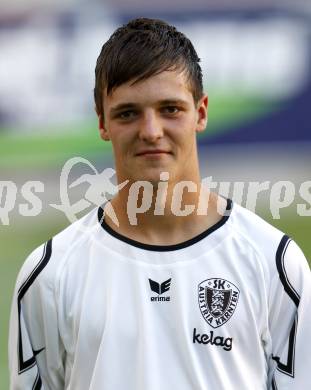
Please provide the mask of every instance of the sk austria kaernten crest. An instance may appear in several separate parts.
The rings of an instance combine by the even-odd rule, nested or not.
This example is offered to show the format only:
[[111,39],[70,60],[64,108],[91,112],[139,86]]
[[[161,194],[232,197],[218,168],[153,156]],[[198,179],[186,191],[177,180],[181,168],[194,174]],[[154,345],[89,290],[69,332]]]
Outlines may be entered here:
[[224,279],[218,278],[212,278],[201,282],[198,287],[198,291],[199,305],[202,315],[206,322],[214,328],[216,328],[224,324],[232,317],[237,305],[239,297],[239,289],[232,283]]

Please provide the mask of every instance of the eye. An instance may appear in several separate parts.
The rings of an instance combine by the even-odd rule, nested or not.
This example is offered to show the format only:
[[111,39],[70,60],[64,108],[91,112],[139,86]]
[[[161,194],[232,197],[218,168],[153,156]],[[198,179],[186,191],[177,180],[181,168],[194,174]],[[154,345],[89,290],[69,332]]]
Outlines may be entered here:
[[126,120],[134,118],[136,116],[136,112],[132,110],[129,110],[121,112],[116,116],[119,118],[123,120]]
[[164,113],[169,114],[176,114],[180,111],[178,107],[174,106],[167,106],[163,108]]

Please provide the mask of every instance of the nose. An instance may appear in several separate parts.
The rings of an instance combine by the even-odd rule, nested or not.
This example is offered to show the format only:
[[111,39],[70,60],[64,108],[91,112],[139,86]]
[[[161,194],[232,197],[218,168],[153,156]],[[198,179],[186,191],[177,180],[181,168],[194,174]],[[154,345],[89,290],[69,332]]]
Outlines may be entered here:
[[139,136],[140,140],[147,142],[153,143],[163,136],[163,130],[161,122],[157,117],[156,113],[150,110],[145,113],[139,125],[140,126],[139,131]]

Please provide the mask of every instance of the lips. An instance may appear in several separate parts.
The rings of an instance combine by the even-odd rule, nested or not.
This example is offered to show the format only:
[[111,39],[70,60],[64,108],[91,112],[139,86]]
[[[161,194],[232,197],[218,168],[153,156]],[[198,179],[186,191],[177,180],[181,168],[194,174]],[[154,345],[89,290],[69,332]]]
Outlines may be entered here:
[[170,154],[170,152],[164,150],[158,149],[155,149],[151,150],[144,150],[137,153],[136,156],[150,155],[161,154]]

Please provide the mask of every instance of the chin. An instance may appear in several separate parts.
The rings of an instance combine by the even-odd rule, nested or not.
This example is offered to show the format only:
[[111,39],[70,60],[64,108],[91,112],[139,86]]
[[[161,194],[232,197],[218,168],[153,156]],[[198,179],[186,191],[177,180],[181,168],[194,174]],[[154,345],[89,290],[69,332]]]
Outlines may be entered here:
[[152,184],[153,186],[156,185],[160,182],[160,174],[163,172],[167,172],[170,170],[163,168],[156,168],[158,169],[145,170],[147,171],[142,170],[138,171],[138,174],[131,177],[131,181],[135,182],[138,181],[146,181]]

